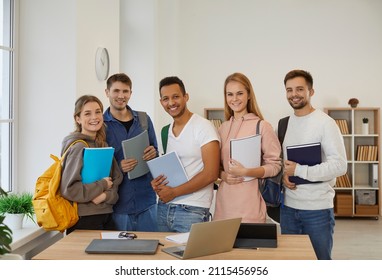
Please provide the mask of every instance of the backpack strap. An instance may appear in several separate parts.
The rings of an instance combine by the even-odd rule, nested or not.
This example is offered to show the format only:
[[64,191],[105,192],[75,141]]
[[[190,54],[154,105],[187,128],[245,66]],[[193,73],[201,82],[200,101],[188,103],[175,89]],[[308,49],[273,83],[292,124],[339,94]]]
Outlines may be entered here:
[[165,155],[167,148],[168,136],[170,124],[167,125],[163,127],[162,127],[161,132],[161,136],[163,151]]
[[279,120],[278,125],[278,136],[281,146],[282,146],[285,136],[287,129],[289,118],[289,116],[288,116]]
[[256,129],[256,134],[260,134],[260,122],[263,120],[260,119],[257,124]]
[[137,111],[138,115],[139,122],[142,129],[143,130],[147,130],[148,128],[148,126],[147,113],[142,111]]
[[76,140],[69,145],[66,149],[61,158],[62,158],[63,160],[66,155],[69,149],[75,144],[80,142],[84,143],[86,147],[89,147],[88,143],[85,140],[79,139],[80,140]]

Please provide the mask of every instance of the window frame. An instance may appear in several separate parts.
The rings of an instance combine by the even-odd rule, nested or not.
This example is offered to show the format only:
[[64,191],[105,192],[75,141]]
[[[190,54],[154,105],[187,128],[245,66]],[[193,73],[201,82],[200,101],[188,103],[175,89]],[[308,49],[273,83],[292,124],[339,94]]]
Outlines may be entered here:
[[[9,128],[8,135],[6,137],[9,142],[7,159],[1,159],[0,167],[2,168],[0,176],[0,185],[2,189],[8,192],[15,192],[16,190],[15,186],[17,185],[16,178],[16,167],[15,163],[16,155],[16,149],[15,149],[17,141],[16,112],[17,97],[16,84],[16,45],[18,9],[18,0],[9,0],[9,30],[8,28],[9,36],[9,41],[8,46],[1,41],[0,48],[0,52],[9,52],[9,58],[6,66],[3,59],[3,69],[10,69],[8,74],[9,78],[8,82],[9,84],[8,93],[9,102],[8,107],[9,113],[8,118],[4,118],[4,116],[0,115],[0,125],[9,124]],[[2,167],[4,164],[8,164],[8,169]],[[5,180],[2,176],[6,176]]]

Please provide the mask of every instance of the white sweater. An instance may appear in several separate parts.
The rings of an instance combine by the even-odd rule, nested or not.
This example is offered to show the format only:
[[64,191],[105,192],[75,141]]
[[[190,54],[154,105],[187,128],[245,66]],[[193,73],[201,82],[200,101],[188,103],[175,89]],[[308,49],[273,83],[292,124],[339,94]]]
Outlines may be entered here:
[[293,115],[290,116],[287,130],[283,144],[283,149],[284,159],[287,159],[286,152],[286,146],[320,142],[322,149],[322,163],[318,165],[314,166],[301,165],[297,164],[294,175],[310,181],[323,181],[320,183],[297,185],[297,189],[293,190],[286,189],[285,194],[285,205],[296,209],[307,210],[315,210],[332,208],[335,192],[333,189],[336,177],[340,176],[346,173],[347,169],[347,164],[346,153],[343,138],[337,125],[333,119],[323,112],[317,109],[308,115],[300,117]]

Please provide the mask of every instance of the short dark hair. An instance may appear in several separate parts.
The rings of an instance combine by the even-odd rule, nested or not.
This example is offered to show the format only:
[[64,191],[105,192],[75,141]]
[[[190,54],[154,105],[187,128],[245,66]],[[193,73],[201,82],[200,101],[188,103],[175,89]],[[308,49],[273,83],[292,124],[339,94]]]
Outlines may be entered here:
[[288,72],[285,77],[284,80],[284,86],[286,86],[286,82],[291,79],[298,77],[300,77],[304,78],[309,88],[309,89],[313,88],[313,80],[312,76],[308,71],[302,70],[293,70],[289,72]]
[[182,80],[175,76],[171,76],[162,79],[159,84],[159,94],[160,92],[162,87],[175,84],[179,85],[180,88],[183,95],[187,94],[186,93],[185,87],[183,82],[182,81]]
[[132,82],[131,80],[126,74],[122,73],[118,73],[111,76],[107,79],[107,89],[109,90],[111,87],[113,83],[118,82],[118,81],[123,83],[129,86],[131,91],[132,87]]

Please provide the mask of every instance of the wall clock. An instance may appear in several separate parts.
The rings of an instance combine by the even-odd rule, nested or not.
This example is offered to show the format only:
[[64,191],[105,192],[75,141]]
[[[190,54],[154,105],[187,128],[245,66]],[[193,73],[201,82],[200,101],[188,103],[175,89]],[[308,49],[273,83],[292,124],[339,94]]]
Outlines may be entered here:
[[95,65],[96,75],[99,81],[102,81],[107,79],[109,72],[110,61],[109,60],[109,55],[107,49],[102,47],[98,47],[100,48],[97,48],[95,59]]

